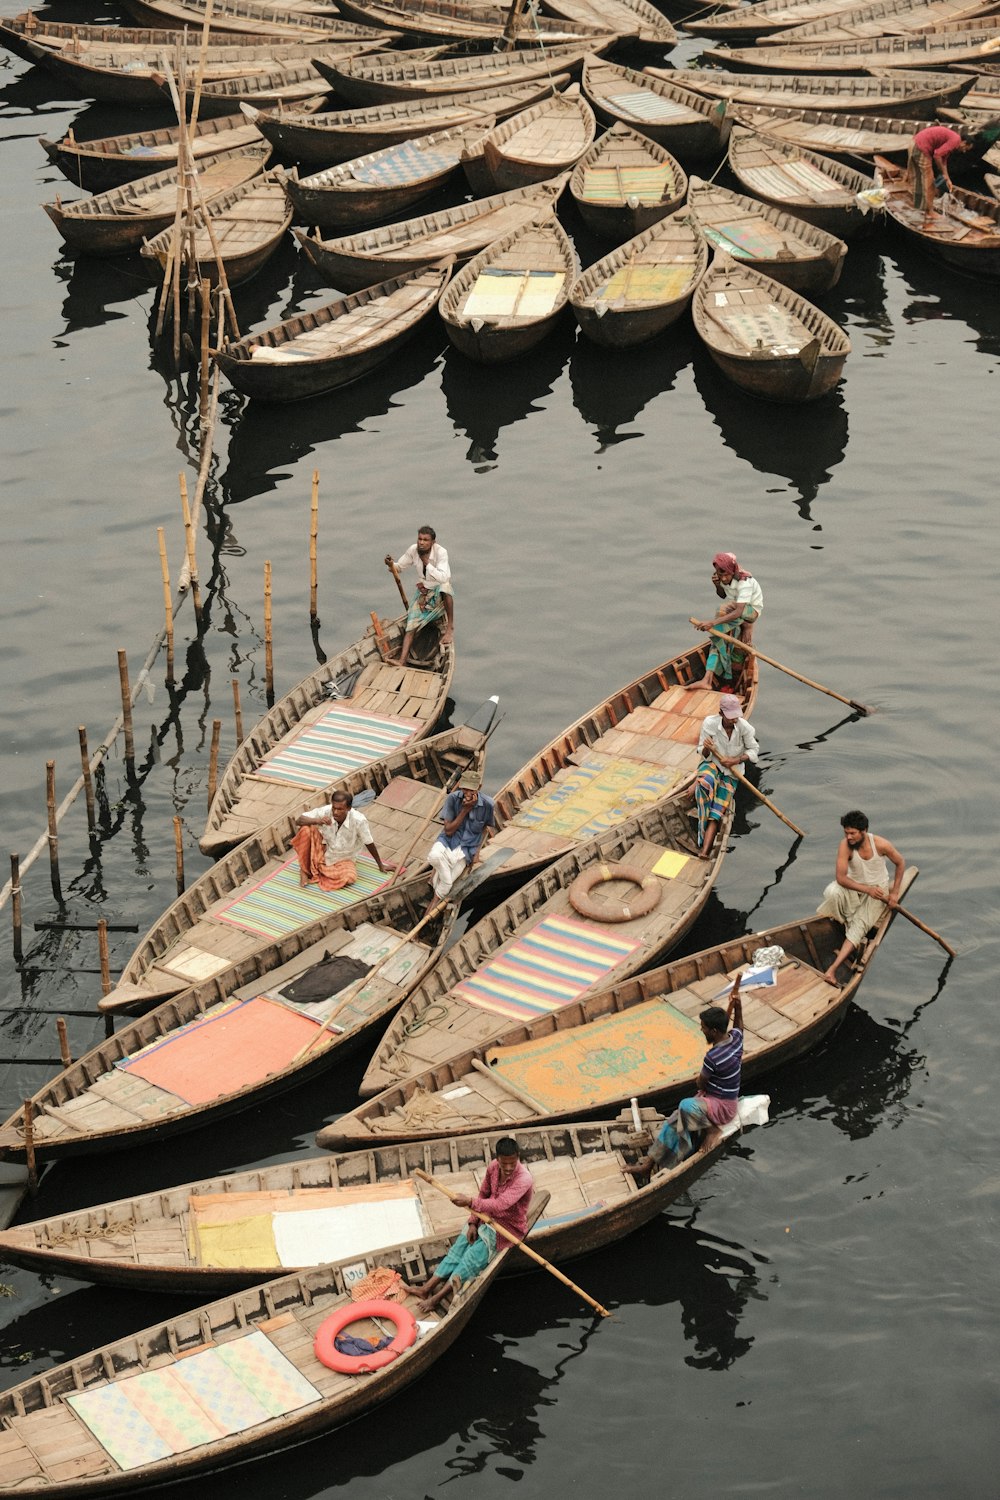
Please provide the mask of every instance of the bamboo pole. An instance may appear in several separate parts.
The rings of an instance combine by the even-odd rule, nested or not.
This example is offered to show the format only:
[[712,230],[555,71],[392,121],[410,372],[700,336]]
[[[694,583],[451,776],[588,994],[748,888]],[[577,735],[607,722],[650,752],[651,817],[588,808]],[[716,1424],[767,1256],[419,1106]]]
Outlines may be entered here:
[[746,788],[802,839],[806,836],[805,832],[782,812],[778,807],[743,774],[733,767],[722,767],[714,757],[709,757],[722,774],[731,776]]
[[38,1179],[33,1127],[33,1103],[30,1097],[23,1100],[23,1122],[27,1176],[27,1188],[29,1196],[33,1198],[37,1196],[38,1188]]
[[200,284],[201,308],[199,370],[199,416],[200,426],[203,433],[207,423],[209,400],[209,372],[210,368],[209,351],[211,311],[211,296],[210,279],[202,278]]
[[390,561],[389,566],[400,596],[404,610],[408,610],[409,606],[409,602],[401,579],[398,567],[394,561]]
[[[706,633],[717,638],[730,642],[742,653],[751,655],[785,673],[798,681],[840,701],[864,715],[868,716],[876,712],[875,708],[863,704],[842,695],[802,675],[763,653],[749,644],[738,640],[711,626]],[[689,617],[691,624],[698,627],[698,623],[693,617]]]
[[[475,1216],[491,1227],[506,1240],[517,1248],[582,1298],[582,1300],[604,1318],[611,1316],[611,1312],[592,1298],[548,1261],[527,1245],[527,1243],[503,1227],[486,1213],[475,1209]],[[460,1196],[453,1193],[448,1187],[428,1173],[419,1168],[414,1168],[411,1174],[437,1189],[454,1203],[458,1202]]]
[[60,1015],[56,1021],[60,1055],[63,1068],[69,1068],[73,1061],[69,1046],[67,1029],[65,1019]]
[[[185,537],[187,577],[190,582],[192,601],[198,623],[201,619],[201,610],[196,553],[196,535],[189,501],[186,476],[182,472],[178,475]],[[200,501],[200,492],[197,499]]]
[[117,651],[122,705],[122,714],[125,742],[125,757],[126,763],[133,763],[135,756],[132,715],[132,700],[130,690],[127,661],[127,653],[123,650]]
[[105,996],[111,992],[112,986],[110,971],[109,949],[108,944],[108,925],[106,919],[102,918],[98,921],[97,928],[102,996]]
[[175,867],[177,896],[183,895],[185,887],[185,877],[183,839],[183,819],[179,816],[175,816],[173,820],[175,847]]
[[235,678],[231,679],[233,694],[236,737],[237,749],[244,739],[239,680]]
[[313,471],[311,497],[310,544],[309,552],[310,560],[310,620],[318,624],[318,587],[317,564],[319,473],[318,469]]
[[536,1115],[544,1117],[548,1112],[542,1104],[525,1091],[519,1088],[500,1076],[482,1060],[477,1058],[471,1058],[471,1065],[472,1069],[491,1080],[497,1088],[522,1103],[533,1111]]
[[264,632],[266,700],[269,708],[273,706],[274,696],[273,669],[272,616],[272,566],[270,560],[266,560],[264,574]]
[[81,760],[81,775],[85,795],[86,813],[89,831],[93,832],[96,826],[95,801],[86,727],[80,724],[78,732]]
[[[957,951],[939,934],[932,928],[907,909],[901,905],[897,905],[894,909],[896,913],[908,921],[931,938],[948,953],[951,958],[957,958]],[[884,904],[888,904],[886,896],[880,896],[876,898],[882,900]]]
[[216,794],[218,777],[218,760],[221,731],[221,719],[214,719],[212,724],[207,793],[209,812]]
[[15,853],[11,853],[10,858],[11,872],[10,885],[12,904],[13,956],[16,963],[20,964],[23,958],[22,935],[22,906],[20,876],[20,865],[19,856]]
[[53,759],[46,762],[46,799],[48,839],[51,885],[56,902],[62,904],[62,897],[59,871],[58,848],[58,826],[56,814],[55,787],[55,763]]
[[164,530],[163,527],[158,527],[157,532],[164,600],[166,641],[167,645],[166,679],[169,684],[174,681],[174,637],[172,596]]

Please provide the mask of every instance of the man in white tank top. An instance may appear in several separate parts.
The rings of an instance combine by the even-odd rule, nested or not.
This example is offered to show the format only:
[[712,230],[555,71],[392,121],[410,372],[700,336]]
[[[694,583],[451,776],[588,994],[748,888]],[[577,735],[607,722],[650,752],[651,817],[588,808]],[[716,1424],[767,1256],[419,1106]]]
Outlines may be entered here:
[[[886,904],[893,909],[898,906],[898,895],[905,868],[904,859],[890,842],[869,832],[869,820],[864,813],[856,810],[846,813],[840,820],[845,833],[838,848],[835,879],[826,889],[818,914],[830,917],[845,926],[845,939],[831,965],[822,977],[830,984],[838,987],[837,969],[862,943],[870,930],[880,920]],[[895,873],[890,887],[887,861],[892,861]]]

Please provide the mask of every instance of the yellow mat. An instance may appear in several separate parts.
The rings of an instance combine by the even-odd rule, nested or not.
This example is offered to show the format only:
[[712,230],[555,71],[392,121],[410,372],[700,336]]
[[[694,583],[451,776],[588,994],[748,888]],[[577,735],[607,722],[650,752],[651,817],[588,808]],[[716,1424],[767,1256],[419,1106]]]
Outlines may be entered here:
[[228,1268],[278,1266],[282,1264],[275,1238],[274,1215],[412,1198],[416,1192],[411,1179],[398,1182],[342,1187],[236,1193],[203,1194],[190,1198],[188,1235],[190,1258],[197,1265]]

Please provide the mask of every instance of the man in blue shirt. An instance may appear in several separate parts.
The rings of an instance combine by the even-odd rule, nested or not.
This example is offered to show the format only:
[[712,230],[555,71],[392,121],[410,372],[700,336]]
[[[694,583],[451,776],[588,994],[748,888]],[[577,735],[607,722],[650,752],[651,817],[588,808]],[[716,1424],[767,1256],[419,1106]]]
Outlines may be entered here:
[[474,861],[488,832],[494,825],[494,801],[481,791],[481,777],[476,771],[466,771],[460,778],[456,790],[447,795],[442,812],[443,828],[427,856],[434,872],[433,887],[435,896],[439,901],[448,895],[455,881]]

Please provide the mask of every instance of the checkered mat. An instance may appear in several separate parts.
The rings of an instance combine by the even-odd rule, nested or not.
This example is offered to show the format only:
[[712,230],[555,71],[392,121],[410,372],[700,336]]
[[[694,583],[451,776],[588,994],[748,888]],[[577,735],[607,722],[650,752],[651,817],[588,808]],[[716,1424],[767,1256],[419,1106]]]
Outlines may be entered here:
[[433,148],[415,146],[409,141],[378,155],[377,159],[352,167],[351,176],[358,181],[380,186],[402,186],[440,172],[449,171],[457,165],[465,141],[457,136],[454,142]]
[[561,1008],[608,975],[641,945],[638,940],[610,933],[597,925],[562,916],[548,916],[454,989],[453,993],[474,1006],[514,1019],[529,1018]]
[[409,741],[422,724],[416,719],[391,719],[361,712],[340,704],[329,706],[322,715],[263,759],[257,774],[269,779],[321,788],[352,770],[387,755]]
[[294,856],[269,875],[248,889],[244,888],[225,907],[213,914],[216,919],[271,940],[285,936],[314,921],[366,898],[385,886],[389,879],[367,855],[354,857],[357,881],[339,890],[324,892],[315,884],[301,886],[299,864]]

